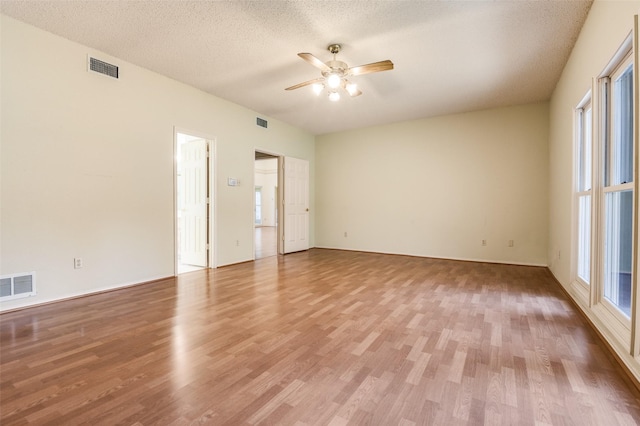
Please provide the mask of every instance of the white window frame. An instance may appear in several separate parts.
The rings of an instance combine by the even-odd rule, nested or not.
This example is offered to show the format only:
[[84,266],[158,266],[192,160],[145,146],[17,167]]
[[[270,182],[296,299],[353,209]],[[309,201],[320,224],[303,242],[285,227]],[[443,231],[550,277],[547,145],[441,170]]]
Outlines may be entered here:
[[[615,112],[612,105],[610,92],[612,89],[612,82],[617,80],[618,77],[632,65],[632,56],[630,50],[615,65],[613,69],[607,76],[601,77],[600,82],[603,92],[603,97],[601,107],[603,114],[603,126],[602,138],[599,145],[600,152],[604,153],[606,149],[610,153],[614,151],[614,147],[615,139],[612,133],[613,132],[611,123]],[[600,223],[602,224],[605,219],[605,202],[606,194],[615,193],[631,190],[633,195],[633,182],[606,185],[605,182],[609,182],[612,178],[611,176],[604,176],[606,171],[609,175],[614,168],[613,164],[614,160],[613,156],[609,154],[609,158],[602,158],[599,165],[602,178],[599,187],[601,193],[598,204],[600,211]],[[598,293],[600,299],[608,309],[630,328],[630,316],[628,317],[614,304],[604,297],[604,271],[600,271],[599,277],[601,281],[602,285]],[[599,240],[599,245],[601,252],[598,261],[602,264],[604,257],[604,226],[600,226]],[[605,165],[605,161],[609,163]]]
[[[593,135],[592,210],[591,214],[592,228],[591,273],[590,300],[593,311],[624,347],[631,350],[631,326],[634,321],[636,306],[634,298],[634,290],[635,270],[632,271],[631,317],[627,317],[620,309],[604,297],[604,286],[605,194],[632,189],[634,201],[634,234],[637,214],[635,206],[636,200],[635,182],[617,185],[605,186],[605,170],[611,171],[611,167],[605,168],[605,160],[604,156],[606,145],[611,139],[611,82],[634,61],[632,33],[626,39],[593,85],[592,91],[594,95],[592,99],[594,128]],[[637,149],[636,118],[638,111],[634,109],[634,138],[633,142],[634,156]],[[635,94],[637,77],[637,68],[634,63],[634,98]],[[635,259],[635,246],[632,250],[632,260]],[[637,167],[634,160],[634,178],[637,171]],[[637,110],[636,100],[634,99],[634,106]]]

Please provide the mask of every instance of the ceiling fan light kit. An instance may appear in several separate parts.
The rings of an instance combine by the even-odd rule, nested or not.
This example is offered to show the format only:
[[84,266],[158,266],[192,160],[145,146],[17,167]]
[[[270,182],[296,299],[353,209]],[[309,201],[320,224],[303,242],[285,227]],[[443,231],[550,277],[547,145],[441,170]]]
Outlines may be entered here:
[[342,47],[338,44],[330,44],[327,49],[333,54],[333,59],[325,63],[310,53],[299,53],[298,56],[320,70],[322,77],[311,80],[286,88],[285,90],[294,90],[311,84],[314,93],[319,96],[326,88],[328,91],[328,96],[331,101],[339,101],[340,95],[337,89],[341,88],[345,90],[350,97],[355,97],[362,94],[355,83],[348,81],[347,77],[384,71],[393,69],[393,63],[389,60],[381,61],[369,64],[354,67],[350,67],[344,62],[336,60],[336,56],[340,51]]
[[331,88],[334,89],[339,87],[342,80],[342,76],[341,76],[336,73],[329,73],[329,74],[325,76],[327,85]]
[[350,95],[351,96],[356,96],[358,91],[357,86],[355,83],[349,83],[345,85],[345,88]]

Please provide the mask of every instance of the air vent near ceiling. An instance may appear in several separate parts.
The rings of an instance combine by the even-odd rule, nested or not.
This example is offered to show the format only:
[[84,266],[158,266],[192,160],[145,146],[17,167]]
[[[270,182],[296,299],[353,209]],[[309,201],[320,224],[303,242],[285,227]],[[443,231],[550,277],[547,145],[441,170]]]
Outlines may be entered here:
[[268,122],[267,124],[267,120],[262,119],[258,117],[257,118],[257,125],[261,127],[267,128]]
[[31,272],[29,273],[23,273],[8,275],[0,277],[0,301],[4,301],[36,295],[35,278],[35,272]]
[[89,70],[98,73],[114,78],[119,79],[119,70],[118,66],[99,60],[93,57],[89,57]]

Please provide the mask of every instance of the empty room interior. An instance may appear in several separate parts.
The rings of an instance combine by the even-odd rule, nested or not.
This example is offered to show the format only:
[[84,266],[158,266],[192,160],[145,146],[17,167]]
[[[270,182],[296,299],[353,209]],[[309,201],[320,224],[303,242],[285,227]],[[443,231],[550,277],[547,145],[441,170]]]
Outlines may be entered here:
[[580,0],[416,1],[20,1],[0,1],[0,423],[4,425],[76,424],[177,425],[187,424],[374,425],[489,425],[640,424],[640,317],[638,288],[639,162],[639,1]]

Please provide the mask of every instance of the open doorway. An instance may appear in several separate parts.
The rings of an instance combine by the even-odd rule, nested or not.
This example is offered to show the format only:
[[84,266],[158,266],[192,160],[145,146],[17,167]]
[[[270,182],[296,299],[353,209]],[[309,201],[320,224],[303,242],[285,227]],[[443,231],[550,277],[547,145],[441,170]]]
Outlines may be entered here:
[[271,154],[255,151],[254,184],[254,257],[257,259],[278,255],[278,170],[279,158]]
[[209,153],[211,142],[202,137],[176,131],[176,160],[175,177],[176,199],[175,205],[176,253],[176,273],[180,274],[206,268],[210,266],[209,241],[211,225],[210,216],[210,158]]

